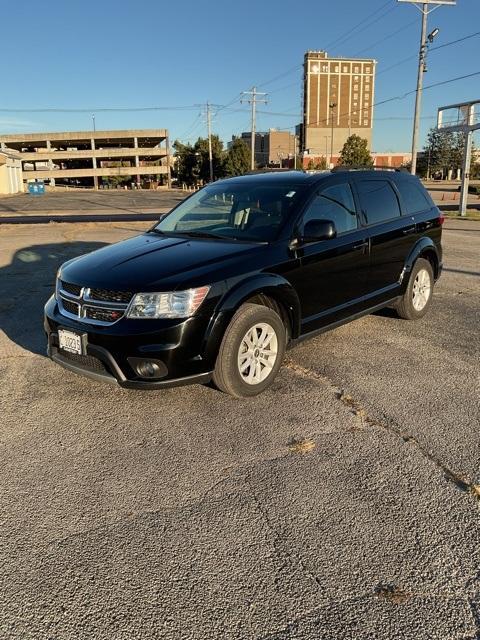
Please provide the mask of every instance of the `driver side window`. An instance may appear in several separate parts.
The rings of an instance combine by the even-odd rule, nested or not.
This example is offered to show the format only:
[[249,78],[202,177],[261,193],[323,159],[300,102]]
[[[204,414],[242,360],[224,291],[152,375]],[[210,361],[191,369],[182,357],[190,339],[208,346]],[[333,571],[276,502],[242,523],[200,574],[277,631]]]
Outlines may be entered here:
[[315,198],[310,204],[303,217],[301,231],[303,231],[304,226],[310,219],[319,219],[330,220],[335,224],[337,235],[357,229],[358,223],[353,196],[349,183],[339,183],[326,188],[319,194]]

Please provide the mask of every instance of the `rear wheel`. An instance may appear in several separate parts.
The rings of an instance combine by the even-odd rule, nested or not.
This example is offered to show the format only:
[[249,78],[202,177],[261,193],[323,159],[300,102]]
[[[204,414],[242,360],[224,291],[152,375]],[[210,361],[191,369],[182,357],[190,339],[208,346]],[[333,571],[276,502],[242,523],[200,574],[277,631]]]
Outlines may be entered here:
[[397,313],[404,319],[413,320],[423,317],[426,313],[430,305],[433,293],[434,277],[431,262],[420,257],[415,263],[412,270],[407,288],[403,296],[396,306]]
[[285,351],[286,341],[286,331],[282,320],[276,312],[269,308],[259,305],[248,303],[241,306],[235,314],[226,331],[221,344],[215,367],[213,379],[216,386],[223,391],[237,397],[248,397],[257,395],[269,386],[273,381],[281,365]]

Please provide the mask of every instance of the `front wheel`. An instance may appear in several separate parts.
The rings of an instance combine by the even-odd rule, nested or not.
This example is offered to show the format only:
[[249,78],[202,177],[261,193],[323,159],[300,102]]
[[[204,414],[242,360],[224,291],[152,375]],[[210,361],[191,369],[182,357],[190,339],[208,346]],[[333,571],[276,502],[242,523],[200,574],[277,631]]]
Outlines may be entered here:
[[413,320],[423,317],[426,313],[430,305],[433,293],[434,277],[431,262],[420,257],[414,264],[405,293],[396,306],[397,313],[404,319]]
[[286,331],[282,320],[277,313],[270,308],[255,304],[248,303],[241,306],[235,314],[226,331],[221,344],[214,371],[213,381],[219,389],[236,397],[248,397],[257,395],[268,387],[273,381],[281,365],[284,356],[286,344]]

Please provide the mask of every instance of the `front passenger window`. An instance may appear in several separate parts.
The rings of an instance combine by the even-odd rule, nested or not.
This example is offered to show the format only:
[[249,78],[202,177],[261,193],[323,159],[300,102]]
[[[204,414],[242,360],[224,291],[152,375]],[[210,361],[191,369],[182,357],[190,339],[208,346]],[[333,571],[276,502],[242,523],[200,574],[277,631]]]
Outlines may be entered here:
[[357,229],[358,225],[353,197],[350,186],[348,183],[334,185],[325,189],[312,201],[304,215],[302,225],[302,230],[308,221],[314,219],[321,219],[330,220],[335,224],[337,235]]

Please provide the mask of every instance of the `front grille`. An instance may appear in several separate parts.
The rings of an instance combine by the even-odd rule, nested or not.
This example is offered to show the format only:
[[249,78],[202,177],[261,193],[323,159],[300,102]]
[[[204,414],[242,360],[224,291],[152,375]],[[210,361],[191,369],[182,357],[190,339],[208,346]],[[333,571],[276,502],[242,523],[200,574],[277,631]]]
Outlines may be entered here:
[[[105,289],[85,287],[66,282],[62,280],[57,290],[60,311],[69,314],[76,316],[85,322],[109,324],[113,323],[120,319],[124,314],[134,293],[123,291],[114,291]],[[70,298],[74,296],[79,300]]]
[[104,289],[96,288],[92,288],[90,291],[90,298],[101,301],[115,302],[124,303],[129,303],[133,295],[133,292],[117,291],[113,291]]
[[94,320],[105,322],[114,322],[124,315],[122,310],[113,310],[104,308],[96,307],[85,307],[85,317]]
[[65,359],[85,369],[96,371],[107,371],[102,361],[92,356],[76,354],[70,353],[59,349],[59,354]]
[[63,281],[61,281],[61,288],[66,292],[79,298],[82,287],[78,285],[73,284]]
[[74,315],[78,315],[78,313],[79,305],[76,303],[66,299],[67,298],[62,298],[62,305],[65,310],[66,311]]

